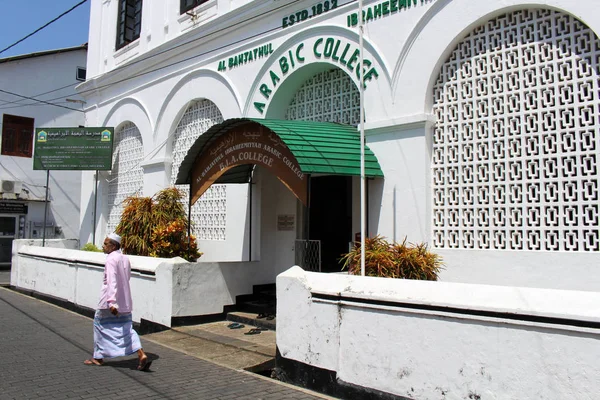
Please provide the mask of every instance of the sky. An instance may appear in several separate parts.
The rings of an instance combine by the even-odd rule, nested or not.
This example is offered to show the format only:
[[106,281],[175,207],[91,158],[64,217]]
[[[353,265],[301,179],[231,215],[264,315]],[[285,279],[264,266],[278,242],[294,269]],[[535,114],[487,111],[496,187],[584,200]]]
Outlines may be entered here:
[[[0,0],[0,51],[21,39],[82,1],[80,0]],[[0,58],[3,58],[35,52],[57,49],[82,45],[88,41],[89,20],[90,4],[92,0],[88,0],[68,14],[62,17],[34,35],[6,51],[0,54]]]

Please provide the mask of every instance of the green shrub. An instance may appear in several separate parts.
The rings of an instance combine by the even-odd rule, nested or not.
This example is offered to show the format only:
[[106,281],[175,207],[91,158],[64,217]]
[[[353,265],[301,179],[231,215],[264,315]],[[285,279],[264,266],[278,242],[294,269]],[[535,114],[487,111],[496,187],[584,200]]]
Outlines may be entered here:
[[[402,243],[390,243],[380,236],[365,239],[365,275],[370,276],[434,281],[438,279],[438,275],[443,266],[442,257],[429,251],[426,244],[407,244],[406,237]],[[361,275],[361,251],[360,242],[356,242],[351,251],[342,257],[343,269],[347,269],[351,275]]]
[[98,248],[95,244],[91,243],[86,243],[81,249],[82,251],[101,252],[102,252],[102,249]]

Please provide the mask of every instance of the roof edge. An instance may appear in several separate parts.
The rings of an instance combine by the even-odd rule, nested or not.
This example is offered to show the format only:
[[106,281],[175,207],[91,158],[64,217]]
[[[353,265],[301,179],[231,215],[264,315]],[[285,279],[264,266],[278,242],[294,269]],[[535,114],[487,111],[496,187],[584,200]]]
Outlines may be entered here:
[[56,49],[43,51],[30,53],[14,56],[4,58],[0,58],[0,64],[15,61],[32,58],[50,55],[69,52],[74,51],[83,50],[87,51],[88,47],[88,43],[78,46]]

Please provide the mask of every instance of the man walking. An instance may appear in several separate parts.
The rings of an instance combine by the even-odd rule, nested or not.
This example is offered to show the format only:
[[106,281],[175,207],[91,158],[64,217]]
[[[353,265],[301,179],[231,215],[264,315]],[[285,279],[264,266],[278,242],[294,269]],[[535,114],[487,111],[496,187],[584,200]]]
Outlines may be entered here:
[[110,358],[129,355],[137,352],[139,361],[137,369],[143,371],[148,371],[152,362],[143,351],[139,337],[133,328],[132,321],[132,301],[129,280],[130,282],[131,268],[129,260],[120,250],[121,237],[113,233],[104,240],[103,250],[107,255],[99,304],[94,317],[94,349],[93,358],[83,361],[87,365],[103,366],[104,358]]

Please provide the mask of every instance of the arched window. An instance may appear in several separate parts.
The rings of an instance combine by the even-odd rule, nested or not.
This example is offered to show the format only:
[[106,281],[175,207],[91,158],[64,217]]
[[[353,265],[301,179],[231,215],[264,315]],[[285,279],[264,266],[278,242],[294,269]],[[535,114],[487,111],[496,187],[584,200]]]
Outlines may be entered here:
[[123,209],[123,201],[128,197],[140,193],[143,189],[143,170],[141,166],[141,162],[143,158],[143,148],[141,135],[139,130],[135,124],[128,122],[120,127],[115,134],[115,138],[113,156],[113,166],[109,176],[108,212],[107,233],[114,232],[120,220]]
[[[190,105],[182,117],[175,131],[173,142],[173,149],[171,173],[171,184],[174,186],[181,163],[196,139],[214,125],[223,122],[221,113],[216,105],[208,100],[197,100]],[[226,240],[226,185],[213,184],[192,207],[192,230],[199,240]],[[179,189],[185,193],[184,203],[187,212],[189,197],[189,185],[178,185]]]
[[437,120],[433,131],[432,170],[433,244],[438,248],[562,251],[600,251],[598,159],[600,155],[598,61],[600,57],[600,43],[594,32],[572,16],[551,10],[531,9],[504,14],[481,25],[459,43],[443,66],[433,90],[433,112]]

